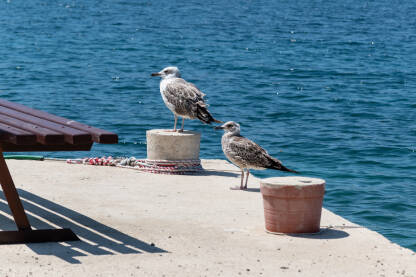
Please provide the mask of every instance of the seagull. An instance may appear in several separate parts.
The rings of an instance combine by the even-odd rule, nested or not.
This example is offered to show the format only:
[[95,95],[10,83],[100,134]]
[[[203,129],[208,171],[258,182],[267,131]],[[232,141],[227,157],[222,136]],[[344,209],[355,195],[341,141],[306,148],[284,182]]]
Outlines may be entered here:
[[204,101],[205,94],[200,91],[195,85],[182,79],[178,67],[167,67],[159,72],[150,74],[153,76],[157,76],[161,77],[160,86],[160,92],[165,104],[172,112],[175,120],[174,127],[172,131],[176,133],[177,120],[179,116],[182,117],[182,124],[181,129],[177,132],[183,132],[184,128],[184,119],[195,119],[197,118],[205,124],[211,124],[211,122],[222,123],[224,122],[214,119],[207,109],[207,105]]
[[[295,173],[299,172],[287,168],[277,159],[269,155],[267,151],[254,142],[240,135],[240,126],[237,122],[229,121],[222,125],[214,128],[217,129],[224,129],[224,134],[221,141],[222,145],[222,149],[226,157],[235,165],[241,169],[241,183],[240,187],[233,187],[230,189],[239,190],[247,190],[247,183],[250,172],[248,171],[251,169],[263,170],[264,169],[273,169]],[[248,170],[247,171],[245,184],[243,187],[244,169]]]

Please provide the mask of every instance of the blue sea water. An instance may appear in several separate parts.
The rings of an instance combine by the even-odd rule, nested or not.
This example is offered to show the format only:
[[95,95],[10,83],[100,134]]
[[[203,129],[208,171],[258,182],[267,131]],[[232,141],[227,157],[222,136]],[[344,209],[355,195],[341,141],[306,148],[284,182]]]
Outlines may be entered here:
[[[82,1],[0,0],[0,97],[118,133],[120,137],[119,145],[95,145],[91,153],[46,153],[52,157],[117,156],[146,157],[145,130],[155,128],[172,128],[173,117],[160,98],[158,81],[149,75],[169,65],[178,65],[184,78],[193,82],[206,93],[211,112],[217,119],[238,121],[242,127],[242,134],[256,141],[290,168],[301,171],[303,175],[320,177],[327,181],[325,207],[351,220],[381,233],[391,240],[416,251],[416,19],[413,15],[416,8],[416,2],[387,0],[373,1],[344,0],[326,1],[188,1],[88,0]],[[186,121],[185,128],[202,132],[201,158],[224,158],[220,144],[221,133],[196,121]],[[254,172],[261,177],[285,174],[269,170]]]

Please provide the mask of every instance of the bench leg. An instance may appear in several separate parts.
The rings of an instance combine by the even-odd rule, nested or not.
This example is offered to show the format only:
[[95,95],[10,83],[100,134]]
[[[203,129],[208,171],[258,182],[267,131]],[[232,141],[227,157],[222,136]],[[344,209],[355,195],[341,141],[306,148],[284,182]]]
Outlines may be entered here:
[[16,224],[19,231],[31,230],[31,227],[25,212],[14,184],[6,163],[2,152],[0,152],[0,181],[2,188],[4,194],[15,221]]
[[31,226],[29,222],[21,201],[5,161],[1,147],[0,148],[0,183],[4,194],[18,229],[18,231],[0,231],[0,244],[26,243],[39,242],[48,242],[67,241],[80,240],[70,229],[64,229],[32,230]]

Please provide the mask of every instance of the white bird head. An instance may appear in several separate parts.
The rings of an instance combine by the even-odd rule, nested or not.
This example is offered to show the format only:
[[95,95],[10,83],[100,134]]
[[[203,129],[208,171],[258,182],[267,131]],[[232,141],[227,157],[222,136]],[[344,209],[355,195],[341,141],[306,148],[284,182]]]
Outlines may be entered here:
[[158,76],[162,78],[162,79],[166,78],[177,77],[175,78],[180,78],[180,72],[178,68],[173,66],[169,67],[167,67],[162,70],[161,71],[156,73],[152,73],[151,76]]
[[240,133],[240,125],[237,123],[233,121],[229,121],[220,126],[215,127],[215,129],[223,129],[225,133],[230,133],[235,135],[239,135]]

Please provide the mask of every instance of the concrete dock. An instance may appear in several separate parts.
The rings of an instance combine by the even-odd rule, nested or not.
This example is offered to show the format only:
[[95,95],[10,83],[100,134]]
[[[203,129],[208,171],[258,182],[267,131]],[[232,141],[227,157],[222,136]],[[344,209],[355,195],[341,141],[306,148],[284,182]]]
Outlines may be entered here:
[[[272,235],[264,231],[263,205],[259,187],[259,180],[251,176],[249,182],[249,191],[233,191],[228,188],[239,183],[239,170],[223,160],[203,160],[206,175],[199,176],[162,175],[145,173],[130,169],[112,167],[66,164],[65,162],[8,160],[7,162],[32,225],[37,229],[56,227],[61,228],[71,228],[82,240],[74,242],[15,245],[0,245],[0,276],[355,276],[416,276],[416,256],[414,252],[391,242],[378,233],[350,222],[324,209],[321,224],[322,232],[315,235]],[[1,193],[0,206],[0,229],[5,230],[16,230],[6,203]]]

